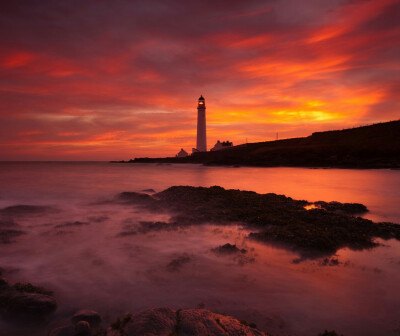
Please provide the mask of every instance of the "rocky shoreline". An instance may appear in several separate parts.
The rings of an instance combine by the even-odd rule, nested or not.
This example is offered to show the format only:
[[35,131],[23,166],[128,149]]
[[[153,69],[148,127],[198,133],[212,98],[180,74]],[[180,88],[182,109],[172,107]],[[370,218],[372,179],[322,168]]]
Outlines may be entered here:
[[[125,236],[155,232],[177,230],[195,225],[211,224],[218,225],[242,225],[249,233],[247,238],[292,249],[298,253],[300,259],[325,257],[325,263],[331,265],[338,263],[337,259],[329,259],[339,248],[364,249],[372,248],[378,245],[375,238],[400,240],[400,225],[392,223],[376,223],[358,216],[369,211],[365,205],[357,203],[346,203],[318,201],[313,203],[275,194],[259,194],[254,192],[237,190],[227,190],[218,186],[208,187],[174,186],[156,194],[153,189],[142,192],[122,192],[108,202],[170,215],[169,222],[140,222],[131,231],[121,232],[119,236]],[[198,335],[220,336],[227,335],[247,335],[268,336],[265,331],[258,330],[253,323],[239,320],[233,317],[217,314],[205,309],[190,309],[153,308],[142,311],[128,314],[111,323],[106,321],[97,312],[90,310],[81,310],[74,314],[69,325],[60,326],[49,331],[48,336],[120,336],[163,335],[167,336]],[[45,326],[51,322],[58,305],[54,293],[31,283],[20,283],[10,284],[0,273],[0,318],[10,324],[28,326],[38,324]],[[47,211],[56,211],[45,207],[19,205],[0,209],[3,218],[0,224],[0,238],[3,234],[2,243],[7,244],[19,235],[10,235],[9,230],[15,230],[23,233],[13,219],[19,215],[29,213],[40,214]],[[254,262],[251,252],[229,243],[211,249],[216,256],[228,256],[241,265]],[[176,272],[184,265],[190,261],[191,256],[184,254],[171,261],[165,268],[170,272]],[[56,226],[57,227],[72,226],[82,227],[88,223],[75,221]],[[335,332],[327,331],[319,335],[328,336],[336,336]]]
[[[94,311],[85,309],[77,312],[71,317],[71,323],[50,330],[48,336],[145,336],[154,335],[163,336],[194,335],[221,336],[225,335],[238,336],[269,336],[265,332],[258,330],[254,324],[238,320],[233,317],[217,314],[205,309],[183,309],[173,310],[169,308],[152,308],[134,314],[130,313],[108,325],[104,324],[101,315]],[[53,293],[29,283],[24,284],[18,283],[12,285],[4,278],[0,276],[0,317],[10,323],[34,325],[48,322],[57,308],[57,303]]]
[[[235,317],[219,314],[201,308],[193,309],[179,309],[175,310],[165,307],[151,308],[135,313],[128,313],[111,323],[106,323],[97,311],[86,309],[79,310],[71,316],[69,324],[53,328],[46,333],[47,336],[271,336],[271,334],[258,329],[255,324],[244,320],[239,320]],[[15,284],[11,286],[6,279],[0,277],[0,318],[16,325],[27,324],[26,331],[30,326],[34,329],[39,325],[48,322],[57,307],[57,303],[52,293],[31,284]],[[325,331],[317,336],[340,336],[334,331]],[[223,250],[228,248],[232,253],[232,246],[222,246]],[[27,335],[29,331],[27,331],[20,335]]]
[[369,211],[365,205],[357,203],[326,202],[320,201],[312,203],[304,200],[295,200],[283,195],[271,194],[259,194],[251,191],[227,190],[217,185],[209,188],[184,186],[174,186],[153,195],[143,193],[127,192],[119,194],[116,201],[131,204],[160,212],[164,211],[174,213],[169,222],[143,222],[141,230],[171,230],[193,225],[208,223],[223,225],[234,223],[240,224],[250,230],[249,238],[294,249],[303,257],[319,257],[325,255],[332,255],[340,248],[347,247],[358,250],[372,248],[378,245],[375,238],[400,240],[400,225],[392,223],[377,223],[359,216]]

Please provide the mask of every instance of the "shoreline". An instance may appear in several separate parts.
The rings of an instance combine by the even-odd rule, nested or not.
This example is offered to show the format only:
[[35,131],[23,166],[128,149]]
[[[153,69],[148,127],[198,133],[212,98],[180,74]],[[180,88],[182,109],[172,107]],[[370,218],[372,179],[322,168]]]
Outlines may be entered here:
[[142,159],[110,161],[106,162],[114,164],[120,163],[127,164],[153,164],[162,166],[163,165],[170,165],[174,164],[183,165],[201,165],[207,167],[214,167],[237,168],[245,167],[248,168],[296,168],[319,169],[337,169],[360,170],[400,170],[400,165],[393,165],[359,166],[351,165],[347,166],[343,165],[331,165],[327,166],[321,165],[249,165],[243,164],[219,163],[221,164],[215,163],[187,162],[182,162],[178,160],[174,160],[176,158],[171,158],[172,160],[169,160],[169,158],[140,158]]
[[316,132],[307,137],[294,138],[243,144],[214,151],[195,152],[185,157],[143,158],[137,158],[121,162],[144,163],[198,163],[208,165],[216,165],[229,166],[236,165],[245,166],[278,167],[288,166],[293,167],[324,167],[370,169],[400,169],[400,120],[349,129],[320,132]]
[[[146,209],[153,213],[157,212],[173,214],[169,221],[141,222],[133,226],[129,225],[122,227],[117,239],[130,239],[130,237],[139,237],[143,234],[179,230],[202,225],[209,221],[221,226],[239,222],[250,231],[250,236],[246,238],[273,246],[276,242],[281,248],[294,250],[300,256],[293,263],[300,263],[306,260],[317,260],[323,258],[323,266],[328,267],[343,266],[345,262],[334,257],[338,248],[348,247],[359,250],[375,248],[380,243],[373,240],[375,236],[385,239],[393,238],[400,240],[397,233],[400,229],[399,224],[378,223],[354,217],[357,213],[364,213],[369,210],[361,204],[354,203],[322,202],[309,202],[275,194],[261,194],[244,190],[226,189],[219,187],[172,187],[157,193],[151,188],[138,192],[126,191],[109,200],[109,203],[122,204],[128,208]],[[225,258],[236,258],[238,264],[252,264],[254,255],[246,246],[233,245],[226,239],[226,244],[215,246],[210,253],[215,253]],[[44,314],[52,314],[54,303],[47,291],[35,286],[14,285],[11,294],[7,294],[6,299],[12,302],[14,294],[28,299],[34,295],[38,298],[37,294],[45,295],[46,303]],[[100,335],[115,336],[121,331],[129,335],[128,330],[132,326],[131,321],[122,316],[114,322],[108,320],[102,325],[104,333]],[[25,205],[2,208],[0,213],[8,217],[29,216],[52,210]],[[50,335],[54,336],[65,335],[76,336],[77,329],[94,331],[92,324],[84,319],[53,330]],[[194,260],[184,252],[176,256],[164,266],[169,274],[179,274],[181,268],[188,267]],[[74,228],[78,230],[92,224],[83,222],[67,222],[57,226],[53,229]],[[253,330],[252,325],[239,322],[234,322],[239,328],[246,327],[244,335],[265,335]],[[190,314],[214,314],[220,312],[207,306],[208,311],[196,309]],[[171,316],[175,316],[181,307],[174,307],[170,301],[166,305],[174,308]],[[129,309],[133,310],[135,316],[144,312]],[[312,205],[316,206],[310,210],[304,208]],[[152,309],[151,318],[157,317]],[[295,232],[299,239],[292,239]],[[78,308],[92,308],[83,306],[79,304]],[[213,321],[222,318],[213,316]],[[335,327],[335,323],[327,327]]]

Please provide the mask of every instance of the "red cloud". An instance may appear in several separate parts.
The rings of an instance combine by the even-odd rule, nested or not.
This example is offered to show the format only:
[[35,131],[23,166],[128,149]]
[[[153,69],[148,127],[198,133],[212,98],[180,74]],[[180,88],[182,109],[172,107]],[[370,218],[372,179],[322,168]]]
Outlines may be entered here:
[[[141,156],[172,155],[181,147],[192,148],[195,141],[196,99],[201,92],[206,96],[209,143],[224,138],[237,143],[273,139],[276,132],[282,137],[307,135],[314,131],[398,118],[400,84],[399,79],[400,25],[396,18],[400,5],[394,0],[376,0],[343,2],[331,1],[292,2],[277,0],[266,6],[264,1],[201,2],[191,3],[175,0],[166,5],[150,1],[140,5],[124,3],[111,9],[108,1],[86,1],[79,9],[66,2],[63,13],[51,0],[29,2],[23,7],[10,4],[0,13],[0,69],[0,154],[3,159],[117,159]],[[31,12],[44,13],[46,20]]]

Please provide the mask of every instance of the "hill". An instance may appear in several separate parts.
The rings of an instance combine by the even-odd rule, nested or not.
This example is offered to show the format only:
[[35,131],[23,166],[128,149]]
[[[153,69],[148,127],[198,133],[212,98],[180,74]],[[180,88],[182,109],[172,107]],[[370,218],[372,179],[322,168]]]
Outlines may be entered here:
[[145,162],[170,163],[201,163],[209,165],[280,166],[329,167],[358,168],[400,168],[400,120],[349,129],[321,132],[317,132],[307,137],[245,144],[214,152],[199,152],[184,158],[138,158],[128,161],[136,163]]

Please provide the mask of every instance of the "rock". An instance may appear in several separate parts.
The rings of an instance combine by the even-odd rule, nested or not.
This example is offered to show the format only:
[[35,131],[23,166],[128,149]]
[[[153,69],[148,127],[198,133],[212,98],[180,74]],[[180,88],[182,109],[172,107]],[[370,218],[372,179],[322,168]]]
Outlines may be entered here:
[[172,335],[187,336],[268,336],[263,332],[251,327],[247,323],[243,323],[233,317],[216,314],[208,310],[200,309],[173,310],[168,308],[156,308],[146,310],[135,314],[125,323],[119,323],[115,324],[107,332],[106,336],[119,336],[122,334],[128,336],[168,336]]
[[29,283],[17,283],[11,286],[6,279],[0,277],[0,313],[2,317],[8,320],[40,322],[46,318],[57,309],[57,303],[51,292],[41,287],[35,286]]
[[155,190],[151,188],[150,189],[146,189],[142,190],[142,192],[147,193],[155,193]]
[[40,286],[35,286],[30,283],[22,283],[18,282],[13,285],[13,288],[19,292],[28,293],[32,293],[43,294],[49,296],[53,296],[54,293],[51,291],[47,290],[44,288]]
[[167,271],[172,272],[178,271],[185,265],[191,262],[191,257],[185,253],[186,254],[184,254],[173,259],[166,267]]
[[75,328],[76,332],[76,336],[90,336],[91,334],[91,328],[89,323],[85,321],[80,321],[76,324]]
[[9,290],[11,287],[7,280],[5,278],[1,277],[0,278],[0,292],[7,290]]
[[37,215],[46,212],[55,210],[50,207],[46,206],[26,205],[13,205],[15,206],[11,206],[1,209],[0,210],[0,214],[8,216],[13,216],[32,215]]
[[157,308],[155,309],[150,309],[134,314],[130,320],[124,325],[116,325],[107,332],[107,336],[120,336],[123,331],[128,336],[139,336],[143,335],[150,336],[162,336],[171,334],[174,330],[176,323],[176,312],[169,308]]
[[223,335],[235,336],[244,335],[265,336],[266,334],[240,321],[233,317],[216,314],[208,310],[202,309],[189,309],[180,311],[179,315],[180,319],[179,331],[179,335],[183,335],[187,336],[192,335],[208,335],[212,336]]
[[235,245],[234,245],[227,243],[227,244],[219,246],[210,250],[218,256],[229,256],[240,265],[244,265],[246,264],[255,262],[255,258],[252,256],[247,255],[248,250],[244,249],[240,249]]
[[73,325],[56,328],[50,331],[49,336],[90,336],[91,334],[91,328],[89,323],[85,321],[78,321],[74,327]]
[[41,319],[47,316],[55,311],[57,307],[57,303],[54,297],[47,295],[35,293],[23,293],[12,290],[10,290],[0,295],[0,310],[7,316],[12,318],[33,319]]
[[72,323],[76,325],[81,321],[85,321],[85,322],[89,323],[92,328],[96,328],[100,325],[102,320],[100,315],[96,311],[88,310],[81,310],[79,311],[73,315],[72,319]]
[[324,209],[328,211],[341,213],[348,214],[361,214],[365,213],[369,211],[367,207],[365,205],[358,203],[342,203],[333,201],[329,202],[319,201],[314,203],[317,207]]
[[219,254],[236,254],[240,253],[243,254],[247,253],[247,250],[245,249],[240,249],[235,245],[234,245],[227,243],[227,244],[219,246],[216,248],[212,249],[213,252]]

